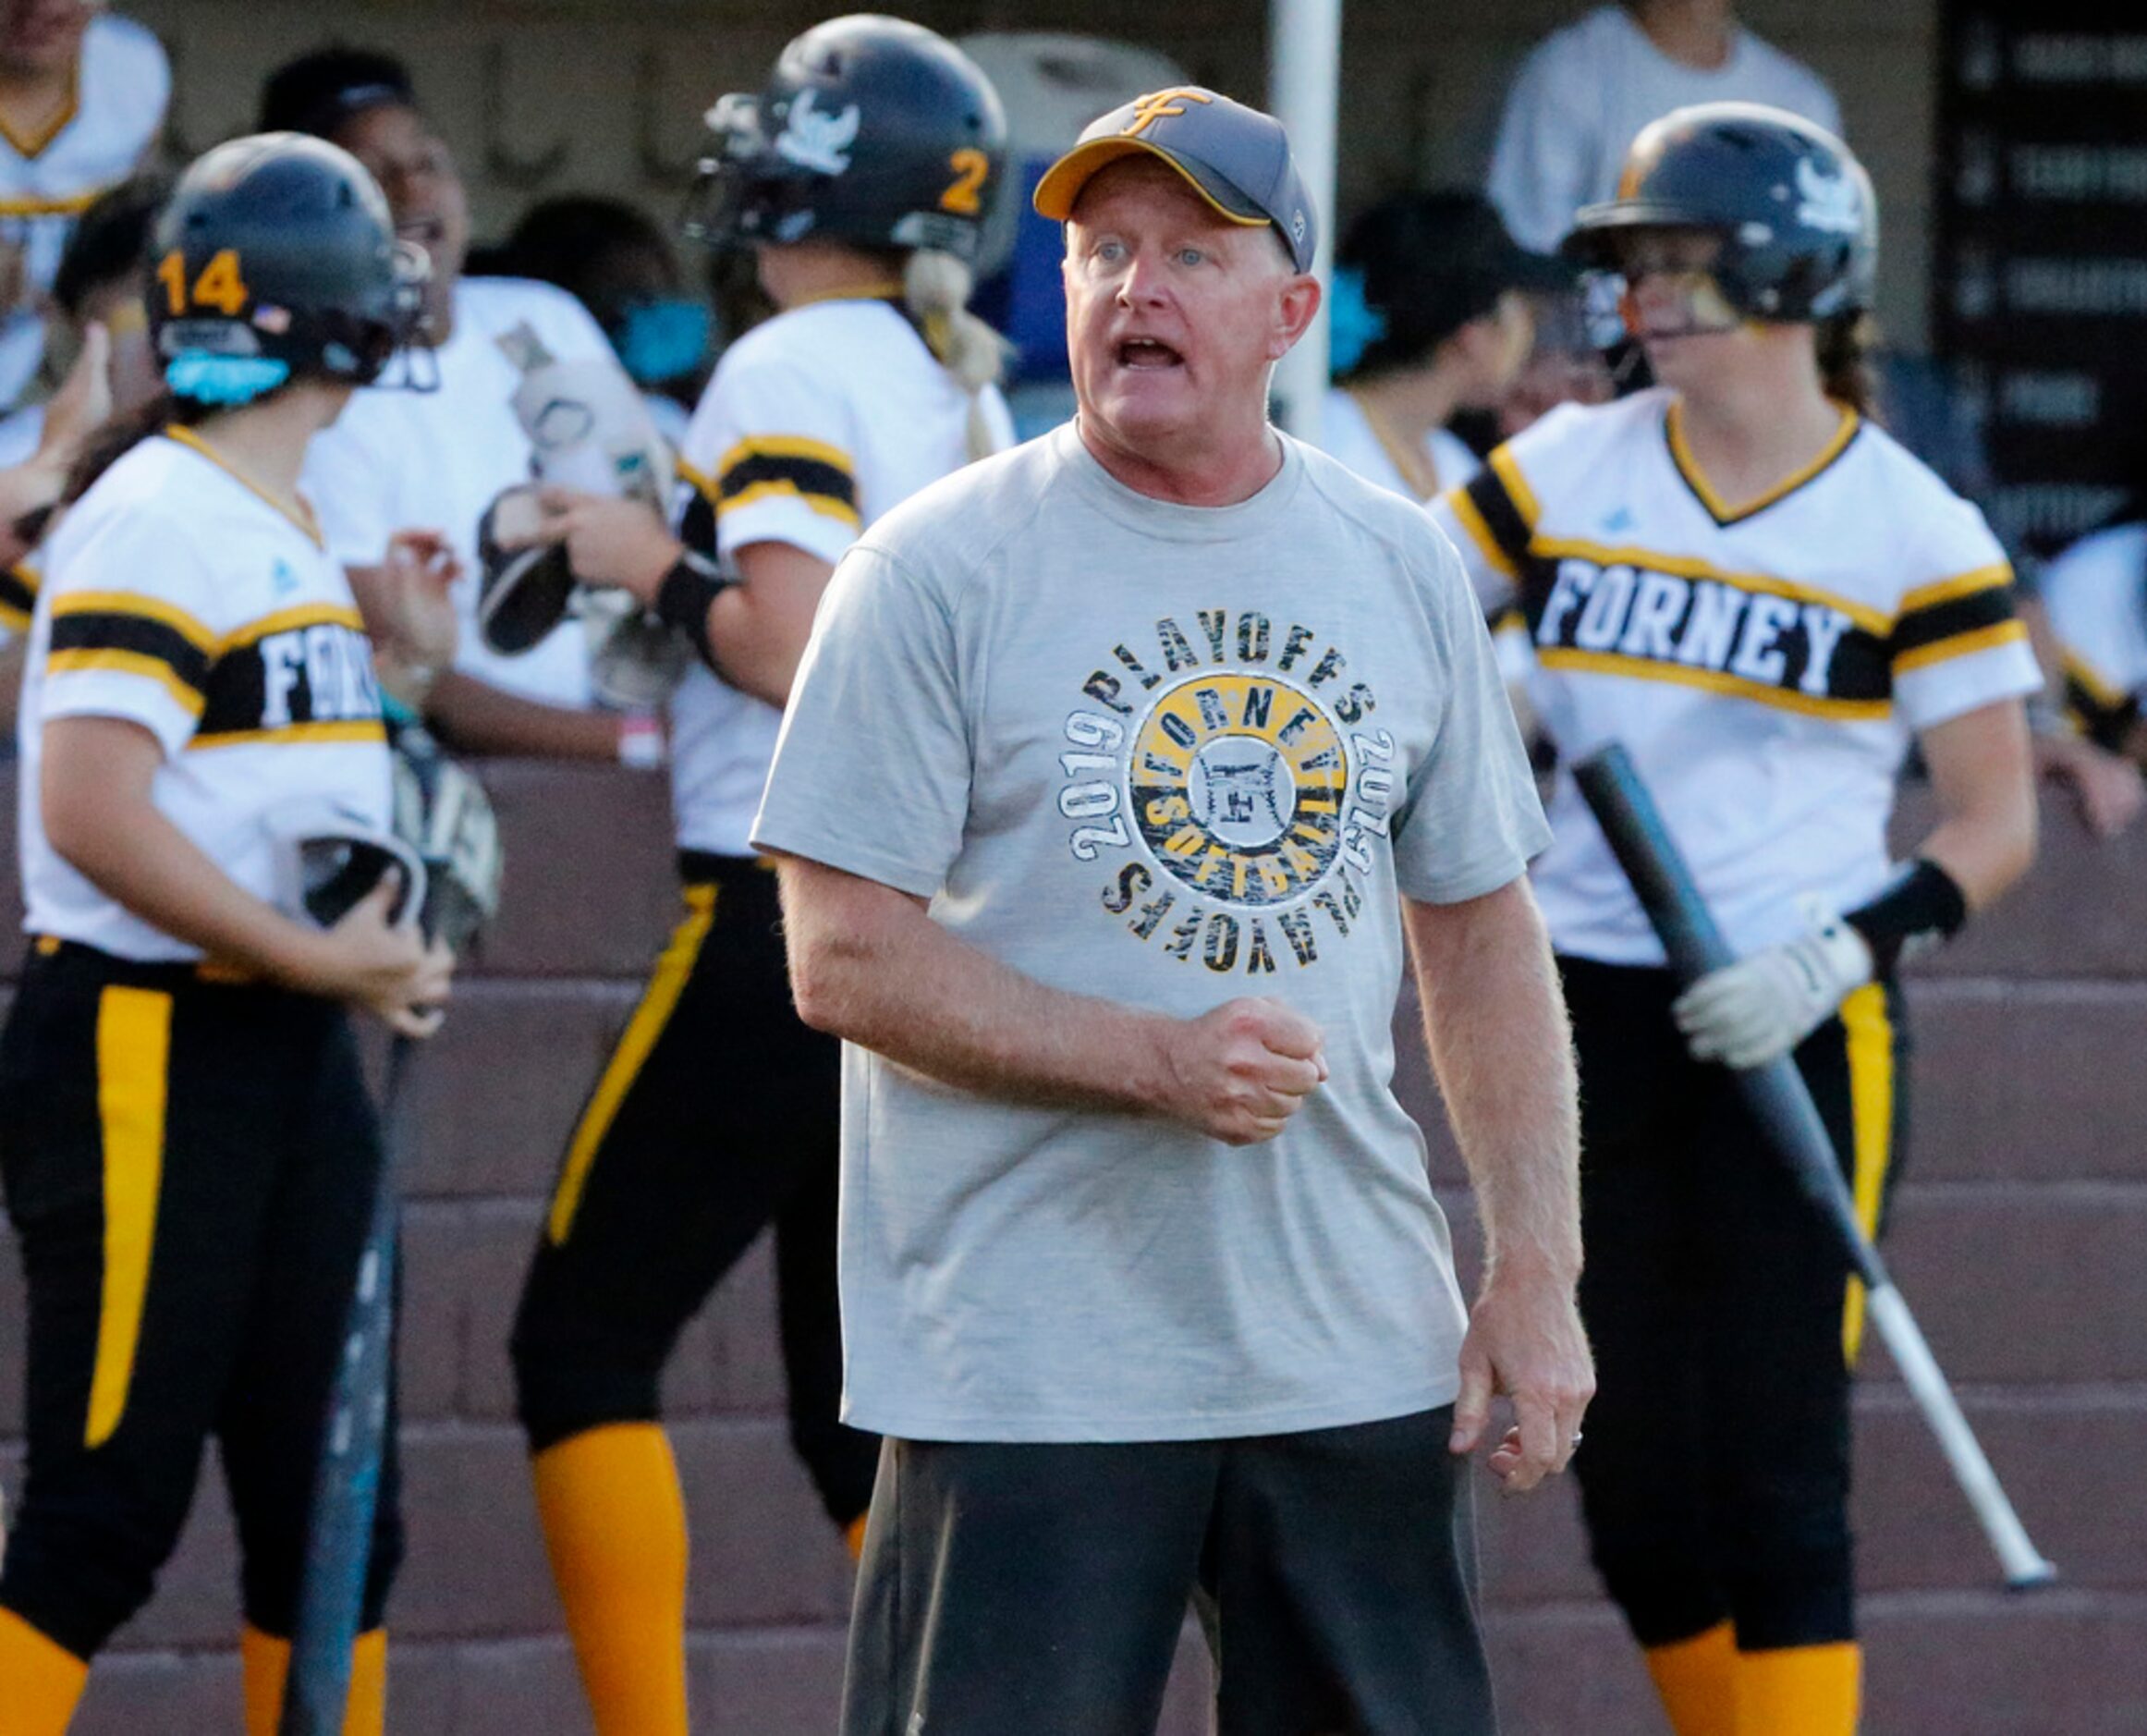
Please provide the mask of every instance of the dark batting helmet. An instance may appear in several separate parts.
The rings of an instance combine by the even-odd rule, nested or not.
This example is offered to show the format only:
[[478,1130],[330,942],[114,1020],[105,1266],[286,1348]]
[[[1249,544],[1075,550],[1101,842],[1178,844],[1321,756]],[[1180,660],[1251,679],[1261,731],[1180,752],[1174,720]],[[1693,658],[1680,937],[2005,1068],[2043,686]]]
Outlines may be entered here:
[[706,115],[718,152],[702,164],[697,216],[689,230],[714,242],[788,242],[824,238],[857,246],[940,250],[971,262],[1001,177],[1006,127],[1000,102],[984,74],[954,44],[923,26],[888,17],[858,14],[821,23],[786,46],[762,95],[726,94]]
[[242,403],[295,377],[323,378],[362,386],[373,382],[413,334],[427,265],[421,250],[397,241],[384,194],[356,158],[326,141],[288,132],[240,138],[205,153],[180,177],[154,228],[149,310],[152,336],[169,386],[177,396],[213,403]]
[[1746,317],[1773,322],[1819,322],[1871,307],[1877,257],[1877,208],[1869,177],[1847,146],[1824,129],[1787,111],[1752,104],[1724,102],[1677,109],[1643,128],[1628,153],[1616,199],[1582,208],[1560,251],[1580,264],[1614,273],[1621,268],[1621,239],[1634,230],[1669,228],[1703,231],[1721,237],[1722,250],[1710,270],[1726,301]]

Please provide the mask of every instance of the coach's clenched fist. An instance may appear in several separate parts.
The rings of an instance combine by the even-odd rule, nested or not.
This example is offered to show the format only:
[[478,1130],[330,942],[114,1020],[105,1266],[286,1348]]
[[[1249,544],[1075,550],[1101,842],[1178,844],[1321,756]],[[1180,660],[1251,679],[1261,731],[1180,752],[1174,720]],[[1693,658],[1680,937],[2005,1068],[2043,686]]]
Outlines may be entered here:
[[1243,1145],[1274,1139],[1311,1092],[1328,1078],[1321,1032],[1311,1021],[1278,1001],[1263,997],[1234,999],[1196,1019],[1176,1025],[1165,1053],[1164,1112],[1226,1143]]

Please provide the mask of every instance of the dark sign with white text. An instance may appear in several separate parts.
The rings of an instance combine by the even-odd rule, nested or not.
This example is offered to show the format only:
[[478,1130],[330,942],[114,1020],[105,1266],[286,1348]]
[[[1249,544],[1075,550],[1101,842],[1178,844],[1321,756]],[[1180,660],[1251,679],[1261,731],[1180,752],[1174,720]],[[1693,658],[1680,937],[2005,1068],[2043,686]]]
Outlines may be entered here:
[[2147,486],[2147,8],[2092,0],[1950,0],[1946,9],[1941,71],[1934,331],[1987,446],[1995,484],[1983,505],[2007,544],[2045,555],[2102,520],[2128,495]]

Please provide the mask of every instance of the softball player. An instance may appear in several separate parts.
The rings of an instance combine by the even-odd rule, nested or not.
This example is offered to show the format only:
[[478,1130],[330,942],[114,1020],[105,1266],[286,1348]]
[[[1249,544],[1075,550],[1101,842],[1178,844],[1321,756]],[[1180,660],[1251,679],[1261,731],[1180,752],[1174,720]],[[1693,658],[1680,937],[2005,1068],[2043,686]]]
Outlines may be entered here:
[[[1877,219],[1866,175],[1839,141],[1784,111],[1726,103],[1677,111],[1641,132],[1616,200],[1582,210],[1566,252],[1624,279],[1624,315],[1662,385],[1601,408],[1560,408],[1494,454],[1482,474],[1434,507],[1492,599],[1518,597],[1533,632],[1529,699],[1569,755],[1616,738],[1630,750],[1741,960],[1677,996],[1653,933],[1568,777],[1560,778],[1535,885],[1560,956],[1582,1065],[1584,1312],[1602,1383],[1577,1462],[1596,1563],[1639,1639],[1678,1731],[1848,1732],[1860,1693],[1848,1520],[1849,1368],[1860,1337],[1860,1301],[1824,1226],[1766,1149],[1724,1072],[1793,1051],[1830,1130],[1869,1229],[1880,1218],[1905,1106],[1895,964],[1906,947],[1941,941],[2024,870],[2033,851],[2034,809],[2021,698],[2040,685],[2000,549],[1978,513],[1866,418],[1857,325],[1872,292]],[[1928,765],[1942,819],[1906,865],[1888,862],[1885,830],[1897,772],[1912,740]]]
[[169,64],[158,38],[140,24],[104,10],[101,0],[43,0],[36,5],[9,5],[0,21],[0,406],[12,406],[36,375],[45,339],[40,299],[50,289],[75,222],[98,195],[125,178],[152,154],[171,92]]
[[[397,246],[380,190],[343,152],[286,135],[240,140],[209,153],[186,175],[156,228],[151,322],[170,394],[85,460],[75,499],[44,549],[22,711],[19,835],[31,951],[0,1047],[0,1165],[29,1290],[28,1484],[0,1573],[0,1730],[43,1736],[65,1730],[97,1649],[146,1600],[184,1522],[207,1436],[216,1435],[240,1537],[249,1729],[273,1730],[299,1578],[313,1465],[380,1160],[380,1142],[345,1009],[360,1006],[414,1036],[436,1025],[451,961],[390,921],[386,885],[325,931],[297,918],[301,837],[378,838],[390,825],[390,767],[372,655],[341,568],[327,555],[296,483],[307,443],[394,354],[415,312],[420,265]],[[381,1607],[401,1550],[391,1460],[379,1510],[348,1730],[380,1730],[385,1669]]]
[[2106,750],[2147,763],[2147,728],[2141,725],[2141,699],[2147,695],[2147,517],[2129,517],[2077,541],[2043,568],[2037,592],[2060,660],[2068,716],[2080,732]]
[[675,538],[636,504],[547,492],[556,534],[584,580],[628,584],[687,633],[702,656],[674,701],[674,799],[687,912],[570,1140],[519,1310],[512,1350],[546,1540],[600,1731],[685,1732],[683,1657],[687,1534],[677,1472],[659,1422],[658,1378],[678,1332],[762,1228],[774,1223],[792,1436],[833,1522],[855,1538],[871,1497],[877,1442],[836,1421],[842,1357],[835,1279],[839,1049],[799,1022],[791,1007],[773,874],[755,859],[748,837],[816,602],[836,559],[867,525],[917,490],[1011,439],[1010,418],[994,385],[999,340],[962,307],[986,202],[999,169],[1004,119],[990,84],[953,45],[918,25],[856,17],[819,26],[787,47],[763,96],[725,98],[711,114],[720,141],[711,230],[753,247],[762,282],[781,311],[728,348],[693,418],[680,458],[682,505]]
[[1502,401],[1530,352],[1533,333],[1528,293],[1563,290],[1570,285],[1571,270],[1551,258],[1527,253],[1513,242],[1489,202],[1471,193],[1395,194],[1358,215],[1338,244],[1331,311],[1330,361],[1338,381],[1326,396],[1321,417],[1322,447],[1365,479],[1423,502],[1469,481],[1480,467],[1474,452],[1446,425],[1458,412],[1492,410]]

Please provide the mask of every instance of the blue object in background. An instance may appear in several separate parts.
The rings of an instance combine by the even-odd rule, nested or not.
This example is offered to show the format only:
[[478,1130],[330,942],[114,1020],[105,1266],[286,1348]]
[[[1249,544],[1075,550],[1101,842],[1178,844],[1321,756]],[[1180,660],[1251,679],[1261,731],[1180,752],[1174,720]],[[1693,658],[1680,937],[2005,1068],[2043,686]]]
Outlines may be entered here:
[[1035,156],[1019,164],[1019,214],[1012,251],[1005,265],[979,286],[971,306],[1014,345],[1017,353],[1008,376],[1010,385],[1067,379],[1068,364],[1065,333],[1066,307],[1060,268],[1063,251],[1061,226],[1037,214],[1031,202],[1035,189],[1055,156]]

